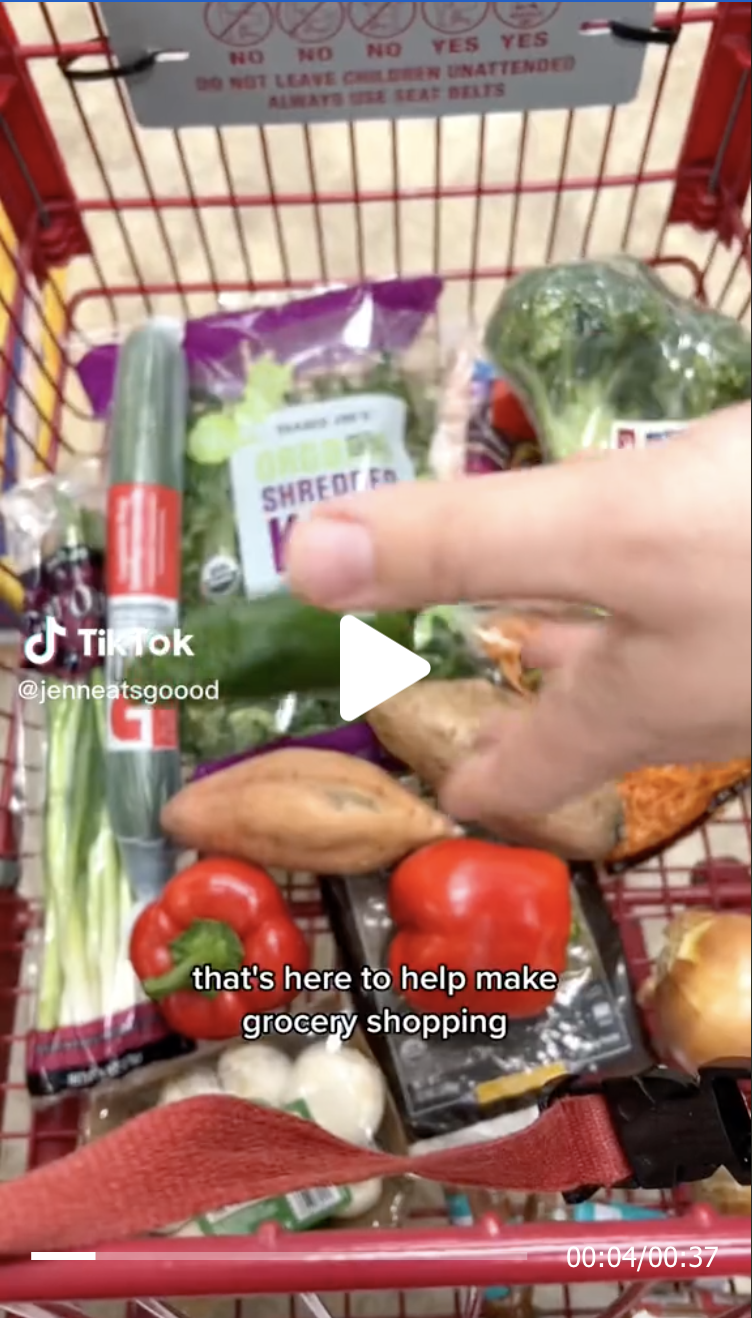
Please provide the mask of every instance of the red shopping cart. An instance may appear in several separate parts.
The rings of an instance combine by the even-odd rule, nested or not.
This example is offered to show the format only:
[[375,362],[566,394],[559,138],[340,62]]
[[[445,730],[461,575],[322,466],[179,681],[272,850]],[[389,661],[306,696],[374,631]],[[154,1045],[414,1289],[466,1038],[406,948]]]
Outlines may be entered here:
[[[95,450],[100,435],[82,400],[74,368],[82,349],[154,312],[192,316],[290,290],[413,272],[442,274],[447,286],[439,330],[484,314],[504,280],[529,265],[619,249],[653,261],[677,287],[744,321],[750,313],[750,4],[662,5],[651,30],[640,97],[619,108],[273,127],[139,129],[97,4],[26,4],[0,9],[0,219],[0,414],[5,413],[5,461],[13,444],[13,476],[54,469],[71,454]],[[508,1304],[520,1311],[522,1289],[541,1314],[621,1316],[640,1308],[732,1318],[748,1315],[749,1242],[744,1222],[692,1205],[687,1188],[653,1198],[670,1216],[638,1226],[558,1223],[503,1227],[491,1217],[474,1228],[450,1229],[432,1200],[401,1232],[314,1234],[286,1239],[272,1231],[239,1241],[141,1241],[70,1259],[14,1260],[0,1266],[0,1301],[12,1314],[72,1318],[84,1300],[129,1300],[131,1309],[163,1318],[180,1312],[165,1296],[215,1297],[242,1315],[242,1296],[290,1295],[290,1312],[328,1313],[314,1292],[338,1293],[330,1311],[356,1317],[360,1292],[379,1292],[376,1313],[449,1315],[478,1313],[484,1287],[513,1286]],[[30,1019],[25,949],[40,912],[20,895],[19,871],[33,859],[19,828],[19,773],[26,744],[16,717],[11,653],[2,671],[4,746],[0,813],[0,1180],[68,1154],[76,1146],[80,1107],[74,1098],[32,1112],[23,1085],[24,1031]],[[748,801],[738,801],[702,832],[636,873],[603,880],[605,895],[621,931],[635,986],[644,981],[667,920],[685,908],[749,909],[750,817]],[[272,22],[272,5],[205,6],[205,19],[240,76],[254,77],[255,52]],[[417,6],[350,6],[353,25],[386,41],[399,38]],[[488,5],[429,5],[426,18],[440,39],[466,42]],[[335,36],[342,5],[284,6],[284,31],[292,25],[305,46],[308,19],[292,10],[318,10],[310,48]],[[314,893],[295,894],[312,938],[328,932]],[[514,22],[525,28],[559,6],[493,6],[520,11]],[[706,1248],[701,1281],[687,1266],[688,1248]],[[594,7],[594,32],[606,24],[608,5]],[[645,1264],[640,1276],[633,1249],[639,1238]],[[2,598],[15,599],[6,571]]]

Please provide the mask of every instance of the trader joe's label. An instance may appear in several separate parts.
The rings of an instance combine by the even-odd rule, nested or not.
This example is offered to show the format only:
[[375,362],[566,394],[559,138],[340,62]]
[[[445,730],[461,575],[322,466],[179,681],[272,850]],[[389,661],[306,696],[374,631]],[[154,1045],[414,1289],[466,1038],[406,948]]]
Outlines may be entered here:
[[382,394],[364,394],[290,407],[275,413],[248,433],[249,442],[235,451],[230,460],[233,491],[246,593],[250,596],[264,595],[278,588],[283,575],[286,545],[293,526],[319,504],[337,498],[414,479],[415,471],[405,445],[407,406],[402,400]]
[[100,6],[121,68],[139,64],[139,73],[125,82],[138,120],[146,127],[215,126],[416,117],[618,104],[632,100],[638,93],[647,46],[612,32],[610,22],[621,21],[636,29],[651,27],[655,5],[641,1],[606,3],[406,3],[292,3],[134,4],[104,3]]
[[612,432],[611,448],[617,450],[644,449],[658,443],[662,443],[687,429],[687,422],[641,422],[628,421],[615,423]]

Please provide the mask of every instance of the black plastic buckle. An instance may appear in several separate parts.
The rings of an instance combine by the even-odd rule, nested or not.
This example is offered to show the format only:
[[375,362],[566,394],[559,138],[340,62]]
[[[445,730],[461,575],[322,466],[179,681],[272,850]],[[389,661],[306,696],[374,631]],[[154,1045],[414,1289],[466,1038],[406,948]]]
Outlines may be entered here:
[[[668,1190],[709,1177],[724,1167],[740,1185],[750,1185],[751,1163],[751,1117],[738,1083],[747,1074],[728,1071],[704,1071],[697,1080],[664,1068],[657,1068],[638,1077],[606,1080],[593,1084],[580,1077],[569,1077],[550,1086],[541,1097],[541,1111],[562,1098],[597,1093],[606,1099],[616,1135],[634,1174],[620,1189]],[[574,1204],[590,1198],[603,1187],[585,1187],[563,1197]]]
[[634,44],[651,45],[662,45],[666,47],[673,47],[678,41],[681,34],[681,26],[656,27],[646,28],[621,21],[613,20],[608,24],[613,36],[620,40]]

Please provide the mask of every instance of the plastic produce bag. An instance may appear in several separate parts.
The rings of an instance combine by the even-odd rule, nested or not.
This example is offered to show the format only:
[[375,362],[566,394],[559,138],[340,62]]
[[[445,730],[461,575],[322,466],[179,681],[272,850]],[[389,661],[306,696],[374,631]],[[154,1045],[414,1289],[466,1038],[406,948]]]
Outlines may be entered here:
[[532,270],[514,279],[505,290],[485,329],[485,347],[490,361],[524,402],[548,460],[564,460],[584,450],[639,446],[665,438],[686,423],[752,397],[750,335],[737,322],[671,292],[652,269],[626,256],[610,260],[581,262]]
[[383,1023],[386,1011],[407,1023],[403,1029],[368,1031],[368,1043],[387,1077],[411,1144],[469,1129],[513,1109],[528,1110],[538,1091],[556,1077],[584,1072],[636,1074],[648,1064],[628,980],[627,966],[618,933],[602,900],[594,873],[585,866],[572,871],[574,910],[567,965],[554,1003],[541,1018],[507,1020],[503,1039],[485,1035],[461,1033],[443,1038],[416,1033],[417,1017],[394,989],[365,991],[359,967],[384,968],[394,929],[388,913],[388,876],[324,881],[325,904],[343,960],[357,987],[355,1000],[361,1021],[378,1017]]
[[[433,390],[411,356],[437,306],[442,285],[436,278],[391,281],[332,291],[245,313],[216,315],[185,326],[185,350],[189,368],[191,397],[186,453],[183,523],[183,610],[196,610],[276,592],[282,579],[285,543],[294,523],[318,503],[363,489],[426,475],[434,422]],[[293,687],[286,700],[231,700],[182,705],[181,749],[198,762],[238,754],[282,736],[321,732],[339,722],[337,679],[332,689],[298,697]],[[111,346],[92,350],[78,367],[96,416],[108,417],[112,403],[118,348]],[[217,662],[215,676],[221,686],[221,644],[212,633]]]
[[473,334],[450,357],[445,373],[437,427],[432,444],[430,462],[432,474],[439,480],[457,479],[467,475],[482,475],[540,465],[542,456],[534,429],[520,402],[494,366],[484,357],[482,342]]
[[[150,1109],[205,1095],[226,1095],[283,1110],[312,1121],[338,1137],[375,1149],[400,1154],[406,1152],[404,1135],[384,1080],[361,1036],[355,1031],[347,1044],[334,1032],[316,1043],[301,1034],[271,1037],[260,1042],[236,1042],[195,1059],[181,1059],[116,1089],[99,1091],[89,1104],[83,1134],[86,1141],[95,1140]],[[369,1181],[357,1186],[321,1187],[274,1199],[233,1206],[172,1229],[169,1234],[185,1236],[253,1235],[266,1223],[274,1222],[295,1232],[322,1227],[398,1227],[405,1218],[409,1189],[403,1180]],[[300,1010],[299,1017],[312,1012],[322,1020],[336,1010],[333,1002],[325,1000]]]
[[[621,873],[647,862],[685,838],[739,799],[749,787],[752,765],[749,759],[742,758],[720,764],[672,765],[643,768],[627,774],[591,799],[591,803],[612,801],[608,814],[617,827],[611,845],[591,854],[589,858],[603,862],[613,873]],[[524,666],[524,647],[543,617],[556,617],[561,621],[595,621],[593,610],[562,608],[537,609],[531,606],[518,611],[489,608],[463,612],[468,641],[474,653],[494,666],[503,687],[515,701],[534,701],[545,676]]]
[[[179,619],[180,543],[188,389],[181,327],[173,321],[152,320],[130,332],[120,352],[108,441],[107,540],[107,681],[112,692],[126,677],[124,654],[143,652],[146,641],[174,643]],[[131,699],[121,692],[107,699],[105,776],[110,819],[134,894],[144,902],[156,898],[176,868],[177,857],[160,828],[160,811],[181,786],[181,766],[176,708],[158,709]]]
[[[43,774],[29,775],[35,794],[26,831],[41,828],[41,837],[26,838],[25,851],[41,860],[25,862],[21,891],[31,899],[43,901],[44,927],[37,982],[36,1013],[27,1054],[27,1075],[30,1094],[39,1097],[85,1089],[161,1058],[172,1057],[193,1047],[169,1033],[154,1007],[144,998],[128,961],[128,939],[137,904],[114,833],[107,804],[105,770],[107,685],[97,638],[106,618],[103,588],[104,496],[94,468],[86,467],[62,479],[42,478],[17,487],[1,501],[10,554],[25,591],[24,629],[31,644],[21,679],[21,743],[30,758],[43,763]],[[50,620],[65,631],[44,645]]]
[[[87,644],[79,637],[78,627],[102,626],[104,525],[101,488],[95,463],[82,463],[64,479],[36,478],[16,484],[0,498],[0,521],[3,527],[6,554],[2,570],[12,584],[17,607],[17,628],[21,643],[20,665],[34,689],[35,675],[67,679],[73,674],[91,671],[100,660],[84,653]],[[15,757],[15,773],[10,808],[16,855],[29,848],[23,846],[25,812],[38,819],[44,801],[38,774],[27,770],[43,753],[37,729],[30,728],[22,717],[25,705],[21,702],[18,732],[7,752]],[[5,862],[0,873],[0,887],[16,887],[21,876],[17,862]],[[65,636],[47,634],[48,618],[65,628]],[[33,645],[32,657],[25,656],[27,642]]]
[[[93,635],[86,632],[104,626],[104,556],[105,540],[104,497],[96,463],[82,463],[65,478],[40,477],[17,485],[0,499],[0,510],[5,526],[8,560],[20,584],[22,595],[22,664],[26,669],[63,679],[91,671],[102,663]],[[48,619],[65,629],[65,636],[46,636]],[[33,644],[30,657],[25,653],[28,641]]]

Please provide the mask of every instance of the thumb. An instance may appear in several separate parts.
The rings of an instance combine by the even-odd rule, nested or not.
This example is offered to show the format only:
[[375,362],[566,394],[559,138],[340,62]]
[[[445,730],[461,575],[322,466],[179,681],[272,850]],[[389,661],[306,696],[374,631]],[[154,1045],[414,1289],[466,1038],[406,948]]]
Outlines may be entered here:
[[630,572],[622,570],[628,560],[626,538],[631,530],[632,509],[642,507],[646,476],[651,485],[652,465],[646,474],[644,453],[607,455],[601,460],[450,482],[404,484],[322,505],[294,528],[287,551],[287,570],[291,590],[316,605],[344,612],[388,608],[415,608],[444,603],[522,598],[576,603],[593,602],[613,611],[627,610],[638,596],[643,574],[633,563]]

